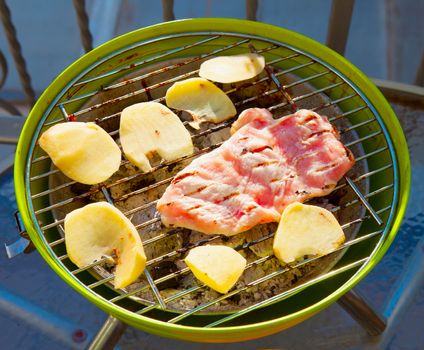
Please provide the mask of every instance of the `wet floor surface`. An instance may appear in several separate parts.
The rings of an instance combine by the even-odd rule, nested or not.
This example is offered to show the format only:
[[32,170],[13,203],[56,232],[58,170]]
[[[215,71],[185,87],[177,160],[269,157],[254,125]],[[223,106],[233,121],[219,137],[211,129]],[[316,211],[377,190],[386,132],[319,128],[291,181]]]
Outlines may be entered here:
[[[46,320],[51,320],[56,328],[50,329],[28,313],[24,319],[0,310],[0,343],[3,349],[50,349],[80,347],[81,343],[70,341],[68,345],[63,346],[63,339],[56,335],[66,329],[72,339],[72,331],[84,330],[88,338],[99,329],[105,319],[106,315],[69,287],[51,270],[37,252],[18,256],[11,260],[7,259],[4,248],[0,252],[0,291],[5,291],[10,295],[15,295],[31,303],[27,308],[45,312]],[[378,348],[373,345],[376,339],[366,336],[364,332],[338,305],[334,304],[314,317],[297,326],[275,335],[244,343],[215,345],[189,343],[161,338],[130,328],[126,331],[119,344],[124,349],[217,349],[303,349],[313,347],[317,349],[349,349]],[[395,109],[401,121],[408,140],[412,163],[412,187],[410,203],[402,226],[393,244],[387,254],[372,272],[358,285],[357,290],[367,297],[378,310],[382,310],[416,246],[424,236],[424,138],[424,111],[396,105]],[[424,338],[422,327],[424,320],[424,286],[421,286],[407,310],[398,321],[394,332],[386,339],[384,348],[396,350],[401,349],[414,350],[422,349]],[[15,207],[12,171],[7,171],[0,179],[0,222],[2,229],[2,243],[11,243],[17,238],[17,232],[13,218]],[[57,320],[64,320],[63,324]]]

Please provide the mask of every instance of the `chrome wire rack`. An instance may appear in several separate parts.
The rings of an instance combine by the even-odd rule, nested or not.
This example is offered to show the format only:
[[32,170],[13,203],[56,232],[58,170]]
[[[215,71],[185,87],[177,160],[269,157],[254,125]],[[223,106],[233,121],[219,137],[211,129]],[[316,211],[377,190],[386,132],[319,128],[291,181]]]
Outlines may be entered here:
[[[74,205],[78,206],[86,200],[105,200],[120,207],[120,203],[140,194],[147,195],[153,191],[161,193],[170,182],[179,166],[219,146],[223,141],[213,142],[198,148],[194,154],[174,161],[157,163],[149,173],[136,172],[115,178],[105,183],[87,188],[69,180],[56,183],[51,179],[61,173],[51,166],[50,158],[37,146],[38,136],[53,124],[78,120],[90,120],[105,128],[114,139],[118,138],[119,118],[121,109],[136,102],[152,100],[163,103],[166,90],[172,83],[197,75],[200,62],[212,56],[254,51],[264,56],[267,63],[266,74],[244,83],[220,86],[234,102],[238,112],[253,106],[268,108],[275,117],[285,115],[298,108],[308,108],[329,116],[329,120],[338,128],[346,146],[352,150],[356,159],[356,166],[338,185],[332,193],[350,193],[349,201],[336,204],[330,209],[336,214],[344,210],[353,213],[347,221],[341,223],[344,230],[355,230],[355,234],[338,249],[339,253],[351,249],[363,250],[362,258],[341,260],[329,271],[305,280],[284,291],[229,313],[214,314],[203,320],[203,327],[224,327],[236,324],[249,324],[248,319],[241,316],[281,301],[296,297],[324,281],[331,281],[351,270],[357,273],[364,268],[384,239],[391,221],[397,194],[397,166],[390,141],[386,136],[385,127],[378,114],[362,92],[346,77],[312,55],[279,42],[252,35],[217,32],[203,32],[164,36],[124,48],[102,59],[75,78],[49,106],[38,127],[38,132],[33,139],[27,166],[26,181],[28,200],[34,221],[38,226],[38,233],[51,253],[65,270],[88,291],[116,307],[124,308],[132,313],[171,323],[191,324],[191,318],[204,312],[216,304],[297,268],[322,261],[325,257],[312,257],[291,266],[282,266],[276,271],[256,279],[225,294],[196,306],[176,313],[158,313],[157,310],[174,310],[168,307],[169,303],[208,287],[200,284],[164,297],[158,285],[189,273],[187,266],[157,278],[152,273],[152,268],[161,261],[183,256],[190,248],[218,240],[220,236],[212,236],[150,259],[145,270],[146,283],[137,289],[115,291],[110,283],[114,275],[99,276],[96,267],[105,263],[106,258],[83,268],[77,268],[70,261],[66,253],[63,235],[63,216],[56,214],[61,210],[66,211]],[[145,230],[151,227],[160,227],[160,217],[155,214],[136,224],[146,248],[180,232],[174,229],[146,237]],[[211,135],[230,127],[233,119],[198,130],[190,130],[194,144],[200,139],[211,139]],[[123,213],[130,218],[141,212],[154,211],[157,199],[128,208]],[[244,250],[272,238],[274,233],[270,232],[264,236],[236,246],[236,250]],[[275,257],[268,255],[249,262],[245,269],[260,265]],[[127,193],[116,194],[115,187],[134,183],[138,185]],[[149,289],[154,297],[151,301],[133,298],[138,294]],[[152,45],[159,41],[166,48],[161,52],[152,52]],[[166,175],[160,181],[142,181],[150,176],[154,178],[160,172]],[[124,159],[120,168],[126,168],[130,163]],[[331,283],[333,291],[343,282]],[[187,44],[179,46],[179,40],[182,36]],[[76,195],[68,195],[77,187]]]

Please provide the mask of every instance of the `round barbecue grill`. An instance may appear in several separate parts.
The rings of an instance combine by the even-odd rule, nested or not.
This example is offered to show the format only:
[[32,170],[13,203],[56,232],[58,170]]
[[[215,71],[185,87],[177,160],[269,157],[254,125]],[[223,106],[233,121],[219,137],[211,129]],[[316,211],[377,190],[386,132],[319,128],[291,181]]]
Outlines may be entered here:
[[[355,67],[339,55],[311,39],[278,27],[246,21],[223,19],[202,19],[170,22],[138,30],[115,39],[88,53],[63,72],[42,95],[28,117],[18,144],[15,165],[15,186],[19,210],[30,238],[46,261],[68,284],[105,311],[128,324],[154,334],[186,340],[215,342],[244,340],[271,334],[299,323],[326,307],[347,292],[369,272],[381,258],[393,240],[405,211],[409,188],[409,160],[406,142],[396,116],[375,86]],[[177,237],[182,233],[177,230],[163,230],[155,206],[158,194],[162,193],[177,171],[191,160],[219,146],[223,140],[213,136],[229,128],[233,120],[206,126],[199,130],[190,130],[196,151],[194,155],[170,162],[158,162],[149,173],[144,174],[130,168],[127,160],[122,160],[121,169],[111,180],[96,186],[83,186],[64,177],[37,144],[38,137],[53,124],[77,120],[94,121],[118,140],[119,116],[122,108],[137,102],[152,100],[164,103],[164,93],[174,82],[197,76],[200,63],[213,56],[245,53],[254,51],[265,57],[267,64],[266,72],[258,78],[239,84],[221,86],[235,104],[239,112],[248,107],[258,106],[269,109],[276,117],[288,114],[300,107],[308,108],[328,116],[341,133],[343,143],[355,153],[356,165],[337,186],[329,201],[333,200],[331,209],[338,217],[349,238],[336,252],[324,257],[310,257],[294,265],[284,266],[241,285],[224,295],[202,299],[189,308],[187,302],[175,307],[182,300],[195,299],[206,287],[200,284],[165,293],[162,285],[190,273],[186,266],[157,275],[155,268],[162,262],[185,256],[190,248],[221,238],[215,237],[187,242],[149,259],[141,285],[123,290],[115,290],[112,285],[113,273],[104,266],[104,259],[84,268],[78,268],[68,259],[63,238],[63,216],[72,209],[90,201],[103,200],[115,205],[134,222],[147,249],[151,245],[159,246],[171,236]],[[286,289],[269,291],[265,296],[236,307],[218,308],[229,301],[258,289],[294,270],[306,271],[312,265],[315,272],[301,278]],[[263,236],[240,243],[234,248],[245,251],[274,237],[272,230]],[[264,255],[249,262],[247,270],[275,259],[272,255]],[[143,196],[141,202],[127,200],[136,196]]]

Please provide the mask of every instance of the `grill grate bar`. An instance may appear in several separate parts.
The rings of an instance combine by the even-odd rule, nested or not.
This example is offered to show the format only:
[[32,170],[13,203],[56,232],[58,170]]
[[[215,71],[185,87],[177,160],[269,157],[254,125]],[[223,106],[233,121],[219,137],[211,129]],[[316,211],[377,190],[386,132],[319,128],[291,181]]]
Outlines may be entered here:
[[373,138],[383,133],[382,132],[381,130],[375,132],[363,137],[351,142],[345,144],[346,147],[349,147],[362,142]]
[[59,220],[53,222],[53,223],[42,226],[41,229],[44,231],[48,229],[52,228],[64,223],[64,219]]
[[[278,58],[268,62],[267,64],[270,65],[275,65],[273,64],[279,63],[285,60],[291,59],[297,57],[301,56],[300,55],[299,53],[295,53],[288,56]],[[255,48],[255,53],[261,53],[261,50],[256,50]]]
[[112,259],[108,257],[102,257],[101,259],[94,262],[88,265],[81,268],[76,269],[72,271],[72,274],[76,275],[91,268],[99,265],[103,263],[111,261]]
[[63,237],[61,238],[56,240],[48,244],[51,246],[49,247],[53,247],[57,245],[65,242],[65,238]]
[[113,275],[106,278],[100,280],[88,285],[87,287],[90,289],[92,289],[101,285],[108,282],[112,281],[114,278],[114,276]]
[[352,130],[354,130],[361,127],[369,124],[376,121],[375,117],[370,119],[366,120],[362,122],[358,123],[340,130],[340,134],[344,134]]
[[332,122],[337,120],[341,118],[341,117],[345,117],[352,114],[356,113],[369,107],[366,105],[363,106],[361,106],[353,110],[347,112],[343,115],[340,115],[329,119],[330,122]]
[[[327,279],[349,270],[353,268],[358,267],[368,261],[368,258],[364,258],[359,260],[335,270],[334,270],[323,276],[318,277],[302,284],[287,291],[265,300],[242,310],[220,319],[204,327],[206,328],[211,328],[223,323],[241,316],[258,308],[269,305],[277,301],[280,301],[289,297],[293,295],[307,287],[317,283],[325,279]],[[182,318],[177,317],[167,322],[174,323]],[[170,322],[174,320],[177,321]]]
[[[138,207],[137,206],[137,210],[132,209],[126,212],[125,213],[126,216],[128,216],[138,211],[140,211],[144,209],[146,209],[152,206],[157,205],[155,204],[159,201],[157,200],[155,200]],[[118,201],[117,199],[116,201]]]
[[[385,166],[383,166],[377,169],[361,175],[350,181],[357,182],[383,171],[393,167],[393,164],[389,164]],[[337,186],[333,189],[333,192],[343,188],[347,186],[347,184],[346,182],[342,184]]]
[[185,247],[179,249],[150,260],[147,262],[147,266],[149,266],[156,263],[166,259],[169,258],[182,254],[187,251],[195,247],[197,247],[214,241],[221,238],[221,236],[217,235],[216,236],[212,236],[206,239],[200,240],[194,243],[190,244]]
[[[153,281],[157,284],[158,284],[170,279],[186,273],[190,271],[188,267],[187,267],[170,274],[172,275],[167,275]],[[137,289],[126,293],[116,297],[110,300],[111,302],[115,302],[144,291],[148,289],[148,286],[144,286],[142,287]],[[155,307],[159,306],[155,303]],[[168,303],[168,298],[166,299]],[[170,276],[172,277],[167,277]]]
[[388,150],[388,147],[386,146],[384,147],[383,147],[367,154],[359,157],[355,159],[357,160],[355,161],[360,161],[364,159],[372,156],[382,152]]
[[35,158],[32,162],[32,163],[36,163],[50,158],[49,157],[48,155],[43,155],[45,156],[41,156],[37,158]]
[[35,194],[30,197],[33,199],[38,198],[42,196],[50,194],[59,190],[61,190],[68,187],[73,185],[77,183],[76,181],[71,181],[66,183],[55,187],[55,188],[43,191]]
[[53,169],[53,170],[45,172],[45,173],[31,177],[30,180],[31,181],[33,181],[44,178],[45,177],[52,175],[59,172],[59,170],[57,169]]
[[[181,297],[206,287],[206,285],[202,285],[204,286],[197,286],[186,289],[172,296],[168,297],[163,300],[167,303],[168,303],[174,300],[181,298]],[[152,304],[136,312],[136,314],[142,315],[157,308],[157,304]],[[110,300],[110,302],[115,302],[115,298]]]
[[284,89],[286,89],[312,81],[312,80],[317,78],[322,77],[330,73],[329,69],[324,71],[313,75],[306,78],[304,78],[288,84],[287,85],[283,85]]
[[[144,269],[144,273],[152,291],[155,297],[163,309],[166,309],[166,305],[163,300],[158,289],[153,280],[150,274],[147,269]],[[102,187],[101,190],[106,199],[108,203],[115,207],[115,205],[108,191],[105,187]]]
[[[365,221],[366,220],[371,218],[371,216],[367,215],[363,216],[365,217],[359,218],[343,225],[341,225],[342,229],[345,229],[350,227],[354,225]],[[377,211],[376,213],[379,214],[383,213],[391,209],[391,206],[387,206]]]
[[70,257],[66,254],[63,255],[57,258],[60,260],[61,261],[62,261],[69,258]]
[[156,218],[154,218],[150,220],[148,220],[140,224],[136,225],[135,226],[136,229],[138,230],[138,229],[146,227],[154,224],[158,222],[160,222],[161,219],[158,217]]
[[[188,48],[200,45],[202,41],[206,40],[208,41],[216,39],[220,37],[220,35],[215,35],[215,36],[204,39],[196,43],[183,46],[176,48],[165,53],[137,62],[132,65],[128,65],[96,76],[85,80],[80,81],[74,84],[74,86],[77,86],[86,84],[103,78],[112,76],[113,75],[133,68],[138,67],[144,64],[156,61],[160,59],[168,56],[182,51]],[[250,39],[243,39],[248,41]]]
[[73,202],[79,199],[82,199],[91,195],[98,192],[98,190],[94,191],[96,192],[86,192],[82,194],[78,195],[62,201],[49,206],[47,206],[36,211],[35,210],[35,215],[39,215],[39,214],[61,207],[65,205]]
[[[362,196],[366,199],[378,194],[389,189],[393,188],[395,186],[392,184],[384,186],[376,190],[367,194]],[[334,213],[343,208],[345,208],[355,204],[362,201],[360,199],[356,199],[349,202],[342,206],[338,206],[331,209],[330,211]]]
[[366,197],[362,194],[354,183],[349,177],[345,177],[345,180],[355,193],[359,199],[369,212],[375,220],[380,226],[383,224],[383,221],[374,210],[367,200],[366,201]]
[[[295,102],[314,96],[323,92],[339,86],[343,84],[345,84],[345,82],[340,82],[327,86],[310,93],[295,97],[293,100]],[[268,108],[269,112],[286,106],[290,104],[288,102],[284,102],[272,106]]]
[[169,231],[156,236],[151,238],[144,241],[143,240],[143,245],[146,246],[149,244],[153,243],[167,237],[169,237],[178,233],[175,229],[174,231]]
[[316,111],[332,106],[345,101],[352,98],[357,96],[358,95],[354,93],[337,99],[327,103],[321,105],[310,109],[313,111]]

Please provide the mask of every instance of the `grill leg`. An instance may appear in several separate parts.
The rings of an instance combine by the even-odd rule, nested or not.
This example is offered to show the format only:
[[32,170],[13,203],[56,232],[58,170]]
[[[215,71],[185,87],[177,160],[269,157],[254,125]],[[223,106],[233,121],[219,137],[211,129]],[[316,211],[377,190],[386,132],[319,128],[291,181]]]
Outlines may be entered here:
[[119,320],[112,316],[108,316],[107,320],[105,322],[102,327],[97,334],[96,334],[88,348],[88,350],[112,350],[116,345],[120,339],[124,332],[127,327],[127,325]]
[[338,301],[339,305],[347,312],[351,315],[353,319],[359,323],[370,335],[375,336],[379,335],[385,330],[386,326],[386,322],[384,318],[367,303],[362,296],[352,290],[341,297]]

